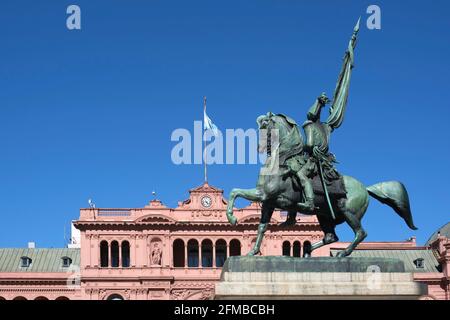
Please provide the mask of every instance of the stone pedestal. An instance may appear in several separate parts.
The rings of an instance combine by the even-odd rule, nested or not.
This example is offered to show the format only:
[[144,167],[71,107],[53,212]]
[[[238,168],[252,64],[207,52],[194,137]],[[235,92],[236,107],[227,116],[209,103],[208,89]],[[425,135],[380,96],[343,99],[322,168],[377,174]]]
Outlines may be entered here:
[[396,259],[376,258],[338,258],[328,257],[306,258],[280,257],[231,257],[226,262],[222,270],[221,280],[215,287],[215,299],[417,299],[421,296],[427,294],[427,288],[425,284],[421,284],[413,281],[413,275],[406,272],[402,261]]

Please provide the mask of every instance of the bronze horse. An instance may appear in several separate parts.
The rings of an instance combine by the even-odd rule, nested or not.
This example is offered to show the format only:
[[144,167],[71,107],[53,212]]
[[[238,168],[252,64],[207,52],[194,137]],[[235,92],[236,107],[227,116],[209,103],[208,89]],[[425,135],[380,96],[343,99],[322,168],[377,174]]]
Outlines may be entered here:
[[[239,197],[262,204],[261,217],[256,243],[248,255],[254,255],[260,253],[260,246],[274,210],[285,210],[294,215],[300,211],[296,204],[303,200],[303,194],[300,186],[293,181],[294,177],[282,171],[283,160],[280,161],[281,167],[276,162],[283,151],[294,147],[300,151],[303,146],[303,139],[299,132],[296,124],[286,120],[286,116],[269,114],[258,118],[258,126],[260,131],[269,128],[271,132],[277,132],[278,143],[273,145],[273,137],[267,136],[267,139],[260,139],[259,152],[265,151],[271,142],[271,152],[261,170],[256,188],[252,189],[234,189],[230,192],[227,210],[228,221],[234,226],[238,221],[233,214],[234,201]],[[335,202],[335,220],[331,217],[329,209],[326,205],[320,205],[312,214],[317,216],[320,226],[325,234],[323,239],[311,245],[311,251],[339,240],[335,232],[335,226],[345,222],[353,229],[355,237],[349,246],[337,254],[338,258],[350,255],[359,243],[364,240],[367,234],[360,223],[367,209],[369,202],[369,195],[383,203],[388,205],[405,221],[409,228],[416,230],[413,221],[407,192],[402,183],[395,181],[383,182],[367,187],[353,177],[344,175],[342,178],[346,196]],[[268,124],[268,126],[262,125],[262,123]]]

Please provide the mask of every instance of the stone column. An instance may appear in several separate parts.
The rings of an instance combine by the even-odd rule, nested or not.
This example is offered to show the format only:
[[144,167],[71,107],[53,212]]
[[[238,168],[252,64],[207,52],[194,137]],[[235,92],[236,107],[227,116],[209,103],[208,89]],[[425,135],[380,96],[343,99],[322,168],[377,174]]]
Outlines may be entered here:
[[136,237],[136,266],[139,267],[143,267],[146,265],[146,261],[148,261],[147,251],[147,247],[146,238],[143,234],[138,234]]
[[89,265],[94,267],[98,267],[100,264],[100,245],[99,236],[100,235],[96,234],[91,237],[90,253],[90,257],[91,257]]
[[213,261],[213,265],[211,266],[216,267],[216,249],[215,242],[213,242],[212,251]]
[[119,250],[118,254],[119,258],[118,264],[118,267],[122,267],[122,242],[119,242],[118,240],[118,252]]
[[202,249],[201,242],[199,242],[199,246],[198,249],[199,255],[198,253],[199,260],[198,267],[203,267],[202,262]]
[[130,260],[131,258],[130,265],[131,267],[135,267],[136,265],[136,250],[137,252],[136,243],[136,235],[132,235],[130,246]]
[[[86,235],[87,244],[86,247],[90,248],[89,256],[88,257],[90,258],[82,262],[80,261],[80,265],[83,264],[85,265],[83,266],[91,266],[94,260],[94,247],[93,242],[92,235]],[[82,257],[80,257],[80,260],[83,260]],[[81,256],[83,255],[79,255]]]
[[141,244],[140,237],[143,235],[139,234],[136,234],[135,239],[135,252],[134,256],[135,258],[135,262],[134,262],[136,267],[142,267],[141,262],[140,249],[141,251]]
[[111,247],[111,242],[109,241],[107,241],[108,247],[108,267],[111,267],[112,256]]
[[145,267],[145,266],[149,266],[151,263],[149,259],[150,251],[149,235],[148,234],[144,234],[141,239],[141,248],[140,252],[141,258],[141,265]]
[[185,257],[184,261],[185,265],[186,268],[188,265],[188,247],[187,242],[184,246],[184,250]]
[[162,237],[162,250],[161,267],[170,267],[172,264],[170,260],[171,255],[173,251],[168,235],[167,234],[163,236]]
[[170,249],[169,248],[170,252],[169,252],[165,255],[169,257],[169,260],[167,265],[170,267],[174,267],[174,259],[173,250],[174,252],[173,246],[173,242],[171,238],[169,237],[165,240],[167,241],[167,245]]
[[83,250],[81,250],[80,255],[80,267],[92,266],[95,262],[95,251],[96,251],[100,250],[94,248],[94,242],[93,235],[82,234],[81,237],[81,242],[80,247],[83,248],[89,248],[89,250],[88,254],[83,255]]

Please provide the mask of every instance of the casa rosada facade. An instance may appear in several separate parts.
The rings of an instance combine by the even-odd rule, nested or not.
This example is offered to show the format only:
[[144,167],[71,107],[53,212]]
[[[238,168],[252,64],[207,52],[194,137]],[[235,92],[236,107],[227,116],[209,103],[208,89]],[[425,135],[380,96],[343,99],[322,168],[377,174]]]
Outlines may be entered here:
[[[79,239],[72,241],[71,249],[44,249],[28,249],[19,253],[11,249],[1,249],[0,259],[4,259],[4,267],[0,268],[0,299],[82,299],[95,300],[118,299],[132,300],[163,299],[214,299],[214,286],[219,280],[222,266],[227,257],[246,254],[254,244],[260,217],[260,206],[255,203],[241,209],[235,209],[234,213],[238,220],[238,225],[231,227],[226,218],[226,201],[221,190],[206,183],[197,188],[191,189],[189,198],[174,208],[168,208],[160,200],[153,200],[144,208],[121,209],[105,209],[97,208],[81,209],[79,219],[74,222],[75,228],[79,230]],[[450,261],[450,242],[448,238],[439,234],[429,246],[416,246],[415,237],[403,242],[366,242],[361,244],[355,252],[355,256],[373,254],[402,256],[413,261],[406,261],[407,269],[414,273],[415,280],[428,283],[428,295],[423,297],[429,299],[449,299]],[[262,255],[288,255],[302,257],[305,246],[322,239],[323,234],[315,217],[299,215],[295,226],[283,229],[277,225],[286,219],[284,212],[276,211],[272,217],[271,226],[267,232],[261,250]],[[315,250],[312,256],[329,256],[348,244],[341,242]]]

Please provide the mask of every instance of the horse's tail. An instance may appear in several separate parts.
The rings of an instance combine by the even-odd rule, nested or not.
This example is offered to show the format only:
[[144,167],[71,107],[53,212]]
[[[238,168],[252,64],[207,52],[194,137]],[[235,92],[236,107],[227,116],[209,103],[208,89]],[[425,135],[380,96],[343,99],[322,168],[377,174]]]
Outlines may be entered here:
[[395,181],[391,181],[387,182],[383,182],[367,187],[367,190],[370,195],[382,203],[388,205],[393,208],[400,217],[404,219],[409,228],[413,230],[417,230],[417,228],[414,224],[410,207],[409,198],[406,189],[402,183]]

